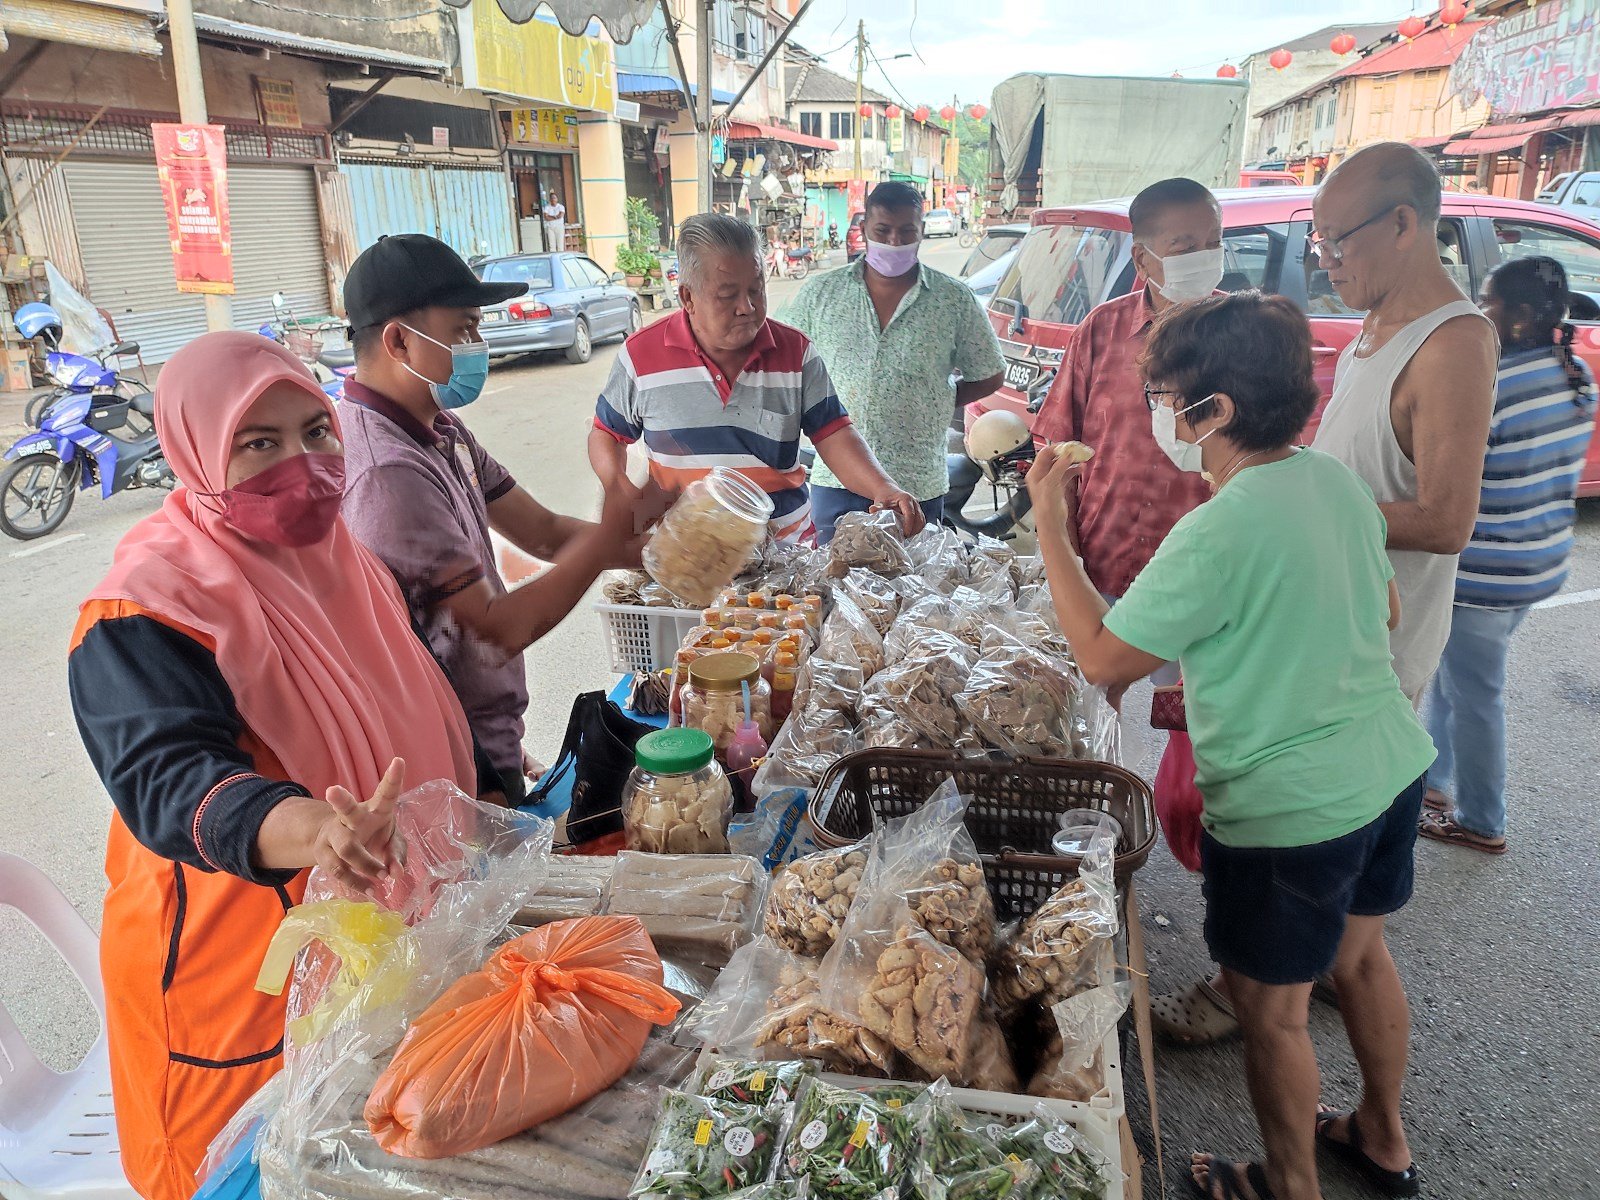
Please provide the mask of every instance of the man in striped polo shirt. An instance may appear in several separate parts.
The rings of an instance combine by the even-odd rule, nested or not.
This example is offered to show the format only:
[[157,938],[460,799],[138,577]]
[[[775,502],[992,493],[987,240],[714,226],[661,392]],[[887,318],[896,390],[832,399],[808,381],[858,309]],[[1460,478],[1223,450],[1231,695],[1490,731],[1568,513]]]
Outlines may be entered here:
[[781,540],[809,542],[815,538],[805,467],[799,461],[800,435],[808,437],[829,469],[852,491],[897,512],[907,535],[921,530],[925,520],[917,501],[886,474],[853,425],[836,395],[820,355],[801,332],[768,318],[763,257],[755,229],[734,217],[701,213],[684,222],[678,240],[681,311],[629,337],[598,400],[588,445],[591,464],[607,489],[625,472],[627,445],[643,440],[653,478],[668,491],[677,492],[718,465],[737,469],[770,495],[775,506],[770,530]]

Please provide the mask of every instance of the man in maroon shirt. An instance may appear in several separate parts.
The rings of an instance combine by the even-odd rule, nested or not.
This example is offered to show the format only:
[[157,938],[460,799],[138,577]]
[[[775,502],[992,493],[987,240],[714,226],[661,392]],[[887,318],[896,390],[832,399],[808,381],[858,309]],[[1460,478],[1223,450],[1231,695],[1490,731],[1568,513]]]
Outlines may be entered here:
[[1080,440],[1096,451],[1068,505],[1068,530],[1092,583],[1110,600],[1122,596],[1178,519],[1208,497],[1210,489],[1199,473],[1180,470],[1158,444],[1152,432],[1152,414],[1137,365],[1151,322],[1174,304],[1211,295],[1222,276],[1221,215],[1217,201],[1202,184],[1182,178],[1159,181],[1140,192],[1129,209],[1134,238],[1133,259],[1143,286],[1095,308],[1073,332],[1059,373],[1033,428],[1040,442]]

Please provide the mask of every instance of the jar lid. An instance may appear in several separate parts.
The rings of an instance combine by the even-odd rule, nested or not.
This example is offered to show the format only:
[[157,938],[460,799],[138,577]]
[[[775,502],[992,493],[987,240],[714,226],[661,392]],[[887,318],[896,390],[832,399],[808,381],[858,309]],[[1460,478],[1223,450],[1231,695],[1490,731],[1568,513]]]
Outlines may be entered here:
[[703,768],[713,759],[714,743],[710,735],[699,729],[678,727],[653,731],[640,738],[635,748],[635,762],[641,769],[658,774],[683,774]]
[[699,658],[690,666],[689,679],[690,685],[698,689],[710,691],[739,691],[741,683],[748,682],[753,685],[760,675],[760,664],[756,656],[740,653],[716,653]]
[[731,512],[755,524],[766,524],[775,512],[773,502],[768,494],[742,473],[728,467],[714,467],[705,478],[707,490],[720,503]]

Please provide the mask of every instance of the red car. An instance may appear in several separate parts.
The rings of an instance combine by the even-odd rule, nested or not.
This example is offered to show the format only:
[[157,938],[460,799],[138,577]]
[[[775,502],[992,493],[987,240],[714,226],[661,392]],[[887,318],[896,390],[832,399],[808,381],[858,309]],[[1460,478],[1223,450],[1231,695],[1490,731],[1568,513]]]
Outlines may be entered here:
[[[1072,330],[1092,308],[1135,287],[1127,199],[1036,212],[1011,267],[988,305],[1007,363],[1005,386],[989,397],[966,407],[966,422],[993,407],[1007,407],[1029,420],[1025,395],[1057,368]],[[1254,288],[1288,297],[1309,314],[1324,404],[1340,352],[1359,334],[1361,314],[1345,308],[1307,247],[1315,188],[1265,187],[1217,191],[1223,212],[1225,268],[1221,289],[1232,291]],[[1478,296],[1488,270],[1509,257],[1546,254],[1564,264],[1574,296],[1571,316],[1579,331],[1574,347],[1600,376],[1600,226],[1547,206],[1495,197],[1446,191],[1438,234],[1440,256],[1470,296]],[[1579,488],[1580,495],[1600,495],[1600,436],[1593,439]]]
[[847,254],[847,261],[852,263],[865,252],[866,244],[864,229],[865,212],[857,212],[852,214],[846,231],[845,246]]

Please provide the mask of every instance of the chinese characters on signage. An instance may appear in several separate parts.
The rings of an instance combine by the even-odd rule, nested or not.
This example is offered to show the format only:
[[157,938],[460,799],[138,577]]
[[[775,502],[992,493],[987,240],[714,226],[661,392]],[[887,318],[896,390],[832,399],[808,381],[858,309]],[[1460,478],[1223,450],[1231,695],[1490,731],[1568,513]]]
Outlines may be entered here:
[[1534,7],[1513,10],[1477,32],[1451,69],[1450,90],[1469,106],[1486,97],[1496,117],[1600,102],[1600,0],[1548,0]]
[[518,108],[510,111],[508,141],[517,144],[536,144],[572,148],[577,148],[577,114],[571,109],[548,109]]
[[220,125],[152,124],[154,148],[165,206],[178,292],[209,294],[233,294],[234,287],[228,207],[224,129]]
[[302,128],[302,122],[295,85],[291,82],[256,76],[254,82],[258,114],[262,124],[273,127],[297,129]]

